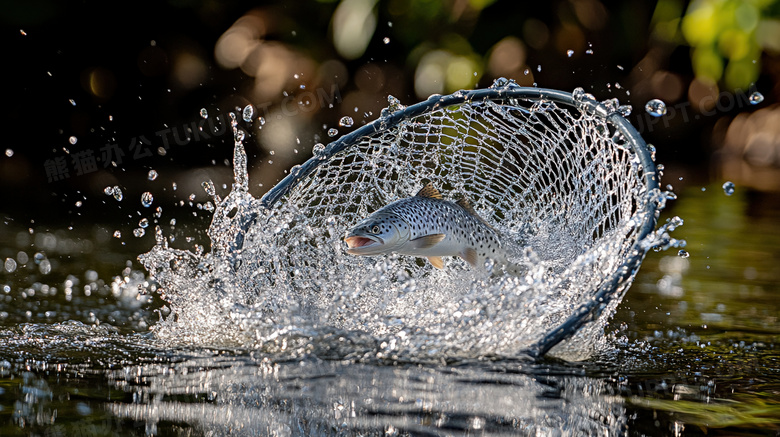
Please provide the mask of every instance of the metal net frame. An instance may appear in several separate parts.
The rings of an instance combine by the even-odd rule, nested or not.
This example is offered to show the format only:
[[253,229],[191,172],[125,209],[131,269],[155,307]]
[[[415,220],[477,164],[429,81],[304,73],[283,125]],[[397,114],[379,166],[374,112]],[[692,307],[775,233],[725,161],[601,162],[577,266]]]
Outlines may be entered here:
[[[557,235],[566,234],[568,251],[579,246],[583,252],[610,233],[620,233],[619,262],[599,267],[610,271],[589,287],[593,290],[568,316],[553,322],[556,327],[524,352],[535,357],[543,355],[560,342],[575,335],[585,324],[598,318],[607,307],[613,312],[636,274],[648,248],[640,243],[656,229],[659,184],[650,150],[635,128],[616,110],[585,96],[549,89],[519,87],[511,83],[506,86],[459,92],[445,96],[434,96],[410,107],[390,106],[379,119],[333,141],[283,179],[260,199],[261,206],[269,210],[292,204],[307,215],[319,219],[319,224],[343,231],[379,207],[413,194],[427,180],[440,190],[467,196],[479,214],[505,235],[511,235],[519,245],[539,232],[552,230]],[[242,248],[244,236],[255,221],[248,219],[235,237],[234,248]],[[297,264],[312,257],[305,252],[315,248],[300,246],[301,254],[288,262]],[[554,242],[545,246],[557,256]],[[341,237],[333,234],[330,242]]]

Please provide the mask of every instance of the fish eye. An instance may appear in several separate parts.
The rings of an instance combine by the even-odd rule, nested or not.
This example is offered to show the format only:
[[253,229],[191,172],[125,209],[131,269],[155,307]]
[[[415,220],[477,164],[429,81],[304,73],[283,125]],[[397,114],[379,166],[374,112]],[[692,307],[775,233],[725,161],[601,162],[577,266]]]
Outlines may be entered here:
[[378,234],[380,231],[380,227],[378,225],[374,225],[371,229],[371,233],[376,234]]

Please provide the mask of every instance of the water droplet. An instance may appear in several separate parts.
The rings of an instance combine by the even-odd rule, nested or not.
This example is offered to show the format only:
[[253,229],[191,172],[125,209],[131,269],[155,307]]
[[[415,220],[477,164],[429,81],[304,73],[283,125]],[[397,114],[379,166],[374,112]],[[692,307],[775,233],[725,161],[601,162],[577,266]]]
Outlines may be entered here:
[[537,66],[537,71],[540,72],[542,71],[542,66],[540,65]]
[[234,135],[234,141],[237,142],[243,142],[243,141],[245,137],[245,133],[244,131],[239,129],[238,131],[237,129]]
[[610,113],[615,112],[617,112],[617,108],[620,106],[617,98],[613,98],[603,101],[602,103],[607,109]]
[[69,99],[69,101],[72,106],[76,106],[76,103],[74,99]]
[[652,99],[646,103],[645,108],[646,112],[651,115],[655,117],[660,117],[666,114],[667,112],[666,104],[662,101],[658,99]]
[[591,55],[594,53],[592,49],[589,49],[585,51],[586,54]]
[[113,237],[116,238],[121,238],[122,234],[121,235],[121,231],[117,230],[115,230],[113,234]]
[[144,207],[150,207],[153,202],[153,197],[152,193],[148,192],[143,192],[141,198],[141,202]]
[[352,118],[348,116],[343,116],[339,121],[339,125],[343,127],[350,127],[352,126],[354,122]]
[[501,88],[507,86],[509,83],[509,79],[508,79],[504,77],[499,77],[493,81],[493,83],[490,88]]
[[214,197],[216,193],[214,183],[210,180],[206,181],[205,181],[201,184],[205,191],[209,196]]
[[138,225],[140,228],[144,228],[144,229],[148,227],[149,223],[148,219],[144,218],[143,218],[139,221]]
[[338,134],[338,130],[334,128],[330,128],[327,132],[327,134],[329,137],[333,137],[337,135]]
[[145,235],[145,230],[142,228],[137,228],[133,230],[133,235],[138,238],[139,238]]
[[177,184],[176,182],[172,182],[172,190],[175,191],[177,190]]
[[727,196],[731,196],[735,191],[735,185],[734,183],[730,181],[726,181],[722,186],[724,192]]
[[574,50],[569,49],[566,53],[568,57],[572,57],[574,53]]
[[5,155],[10,158],[11,157],[14,155],[14,151],[11,149],[9,148],[5,150]]
[[385,44],[389,44],[390,40],[390,38],[389,37],[385,37],[384,39],[383,37],[383,43]]
[[399,110],[404,109],[404,105],[402,105],[399,99],[391,95],[388,95],[387,99],[388,103],[388,107],[387,108],[391,113]]
[[118,201],[122,201],[123,197],[123,193],[121,189],[117,186],[115,186],[110,189],[112,191],[108,192],[108,186],[104,191],[104,193],[113,195],[114,198]]
[[69,143],[73,145],[75,145],[76,144],[78,140],[77,137],[73,136],[70,136],[69,139]]
[[751,104],[756,105],[764,101],[764,97],[761,93],[756,91],[749,96],[749,100]]
[[83,202],[81,201],[77,201],[76,203],[75,201],[75,206],[77,207],[81,207],[83,204]]
[[153,181],[158,177],[158,173],[154,170],[152,169],[151,171],[150,169],[147,176],[148,180]]
[[524,75],[528,75],[530,73],[530,69],[526,68],[523,72]]
[[265,118],[261,116],[261,117],[258,118],[258,121],[261,126],[265,124],[266,122]]
[[578,87],[572,92],[572,96],[574,100],[580,102],[584,102],[589,100],[594,101],[596,100],[594,96],[590,93],[586,93],[583,88],[579,87]]
[[251,122],[253,117],[254,111],[252,105],[246,105],[243,110],[242,115],[244,121],[247,122]]
[[621,116],[626,117],[630,116],[632,112],[632,106],[630,105],[622,105],[617,108],[617,112],[620,113]]
[[109,186],[106,186],[103,191],[105,195],[112,195],[113,193],[113,187]]
[[203,119],[207,119],[208,117],[208,112],[206,108],[202,108],[201,110],[200,108],[200,115]]
[[314,145],[312,151],[314,155],[319,155],[323,153],[325,149],[325,145],[322,143],[317,143],[315,144]]
[[622,71],[623,69],[624,71],[624,67],[620,65],[617,65],[617,68]]
[[10,273],[14,272],[16,270],[17,266],[17,265],[16,261],[12,258],[7,258],[5,261],[5,270]]
[[681,249],[678,252],[678,256],[682,257],[683,258],[687,258],[691,255],[685,250]]

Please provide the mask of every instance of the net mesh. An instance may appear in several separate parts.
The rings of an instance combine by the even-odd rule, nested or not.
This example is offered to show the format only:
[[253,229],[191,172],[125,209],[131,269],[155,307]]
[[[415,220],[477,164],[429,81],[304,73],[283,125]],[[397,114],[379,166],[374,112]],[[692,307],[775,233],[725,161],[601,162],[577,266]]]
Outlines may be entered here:
[[[593,295],[631,253],[638,236],[638,215],[647,193],[638,159],[604,119],[564,105],[537,99],[509,99],[468,102],[433,110],[362,137],[338,153],[320,155],[316,170],[300,180],[274,210],[275,232],[254,232],[254,246],[267,248],[264,260],[270,259],[258,286],[271,288],[275,297],[264,301],[278,310],[294,297],[304,307],[320,309],[321,322],[338,328],[366,330],[377,336],[412,330],[421,334],[407,346],[418,348],[431,341],[441,348],[440,339],[457,332],[482,354],[514,352],[528,346],[573,314],[579,303]],[[410,196],[429,181],[450,199],[467,196],[477,212],[501,233],[505,245],[513,249],[513,261],[530,267],[525,278],[480,277],[462,262],[452,257],[443,273],[417,258],[400,256],[355,257],[346,254],[342,238],[351,227],[377,209],[396,200]],[[596,323],[579,333],[580,341],[597,335],[603,324]],[[470,310],[480,314],[466,325],[458,315]],[[243,264],[247,276],[258,267],[252,263]],[[630,283],[630,277],[615,290],[620,294]],[[617,304],[615,300],[605,314],[609,315]]]
[[[633,150],[643,142],[627,142],[621,135],[629,130],[612,116],[596,115],[567,93],[553,99],[501,97],[499,90],[487,89],[488,98],[459,97],[440,106],[433,99],[406,109],[393,105],[379,120],[332,143],[258,200],[249,195],[242,132],[235,127],[234,190],[223,200],[214,194],[213,184],[205,184],[217,204],[209,231],[211,250],[203,254],[169,248],[158,227],[156,247],[140,258],[162,286],[176,316],[155,325],[157,336],[257,345],[268,350],[338,350],[337,356],[352,356],[362,350],[375,357],[413,360],[543,353],[556,344],[555,354],[572,360],[587,357],[603,342],[603,327],[631,283],[648,245],[637,243],[655,222],[657,186],[641,162],[649,163],[648,153]],[[347,254],[343,239],[348,230],[374,211],[394,201],[413,195],[429,181],[450,200],[467,196],[477,213],[497,230],[511,262],[523,268],[506,275],[473,268],[458,258],[447,257],[444,270],[436,270],[424,259],[399,255],[358,257]],[[594,323],[580,324],[595,314],[601,315]]]
[[[315,227],[326,223],[343,231],[382,206],[413,194],[427,181],[452,198],[463,195],[470,199],[478,213],[506,236],[523,245],[530,237],[543,235],[560,238],[563,244],[538,247],[548,260],[572,257],[557,250],[585,252],[597,240],[626,223],[637,211],[643,184],[632,152],[613,140],[614,133],[603,120],[579,112],[561,108],[552,102],[527,101],[502,104],[489,101],[454,106],[427,113],[362,139],[351,147],[323,161],[311,176],[297,185],[289,195],[288,202],[309,215]],[[634,242],[629,233],[624,241],[626,251]]]

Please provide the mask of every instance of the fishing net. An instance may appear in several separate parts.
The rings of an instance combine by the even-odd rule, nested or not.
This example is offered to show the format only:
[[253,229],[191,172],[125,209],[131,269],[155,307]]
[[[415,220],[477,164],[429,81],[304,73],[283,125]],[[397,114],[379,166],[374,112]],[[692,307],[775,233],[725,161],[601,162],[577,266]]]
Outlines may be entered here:
[[[490,88],[435,97],[407,108],[391,97],[380,118],[325,146],[316,145],[312,159],[290,170],[290,174],[259,201],[258,212],[236,211],[237,196],[218,205],[211,233],[216,254],[221,246],[230,253],[236,274],[251,281],[266,314],[277,314],[294,301],[298,311],[316,315],[314,325],[366,332],[394,356],[403,351],[465,355],[544,354],[567,338],[562,355],[585,357],[638,270],[649,245],[641,243],[655,228],[659,191],[650,149],[623,116],[629,111],[614,100],[601,104],[578,88],[574,93],[519,87],[508,81],[499,81]],[[490,274],[471,268],[459,258],[449,258],[444,270],[438,272],[423,260],[406,256],[355,257],[347,254],[343,238],[349,229],[378,208],[413,194],[429,181],[449,199],[468,197],[477,213],[499,232],[514,262],[526,269],[521,275]]]

